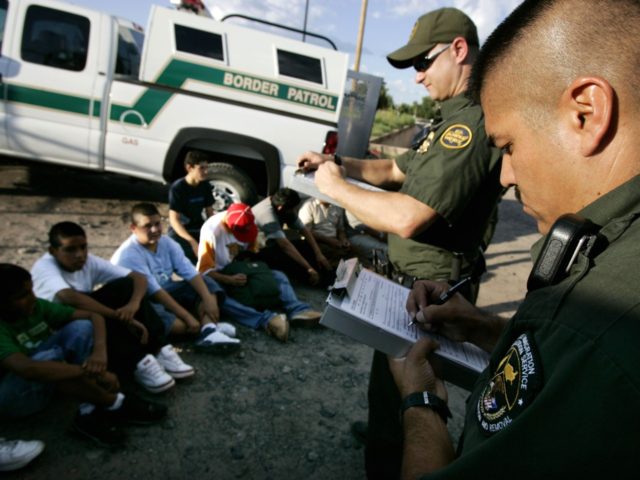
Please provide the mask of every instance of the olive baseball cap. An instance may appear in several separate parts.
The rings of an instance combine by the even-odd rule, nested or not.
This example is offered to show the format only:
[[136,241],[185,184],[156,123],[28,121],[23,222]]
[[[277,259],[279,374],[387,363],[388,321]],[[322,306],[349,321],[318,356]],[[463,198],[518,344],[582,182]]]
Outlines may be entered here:
[[391,65],[400,69],[411,67],[414,58],[427,52],[440,43],[448,43],[457,37],[464,37],[470,45],[479,45],[479,41],[476,27],[472,20],[463,12],[454,8],[442,8],[428,13],[422,16],[416,21],[407,44],[386,56]]

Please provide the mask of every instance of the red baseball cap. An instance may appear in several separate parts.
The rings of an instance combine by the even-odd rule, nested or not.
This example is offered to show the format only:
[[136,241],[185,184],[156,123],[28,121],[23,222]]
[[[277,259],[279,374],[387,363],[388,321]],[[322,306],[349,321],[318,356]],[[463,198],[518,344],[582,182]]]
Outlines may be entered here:
[[228,207],[225,219],[227,225],[233,234],[239,241],[247,243],[253,243],[256,239],[258,231],[257,227],[255,223],[255,219],[250,207],[243,203],[233,203]]

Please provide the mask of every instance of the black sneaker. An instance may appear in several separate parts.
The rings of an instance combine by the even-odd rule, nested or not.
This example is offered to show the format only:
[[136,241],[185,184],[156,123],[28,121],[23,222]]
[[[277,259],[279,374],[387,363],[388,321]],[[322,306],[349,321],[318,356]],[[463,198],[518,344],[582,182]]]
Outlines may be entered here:
[[126,439],[126,434],[104,416],[100,410],[96,409],[91,413],[83,415],[78,413],[75,418],[72,425],[72,430],[77,433],[91,440],[104,447],[108,447],[112,448],[122,446]]
[[155,423],[163,419],[167,413],[167,407],[161,404],[147,401],[131,393],[127,393],[120,408],[112,411],[108,410],[104,410],[104,415],[114,422],[130,424],[145,425]]

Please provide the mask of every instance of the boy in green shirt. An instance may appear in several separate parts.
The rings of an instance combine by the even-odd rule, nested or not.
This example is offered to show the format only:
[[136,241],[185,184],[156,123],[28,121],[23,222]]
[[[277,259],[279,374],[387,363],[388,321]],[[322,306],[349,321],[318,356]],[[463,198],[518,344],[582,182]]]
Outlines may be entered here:
[[106,370],[107,360],[104,318],[98,314],[38,299],[33,294],[31,277],[28,271],[12,264],[0,264],[0,415],[12,417],[26,416],[43,409],[50,400],[56,390],[74,396],[83,402],[73,424],[75,431],[104,445],[119,445],[125,440],[124,434],[118,427],[119,423],[150,423],[161,419],[166,413],[166,407],[144,401],[129,394],[125,397],[119,390],[119,382],[114,374]]

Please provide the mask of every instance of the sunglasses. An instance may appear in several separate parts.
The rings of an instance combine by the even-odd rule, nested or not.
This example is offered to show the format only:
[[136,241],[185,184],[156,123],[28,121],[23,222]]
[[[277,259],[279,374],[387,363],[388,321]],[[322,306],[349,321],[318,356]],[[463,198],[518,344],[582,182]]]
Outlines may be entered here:
[[432,64],[438,56],[449,48],[452,44],[448,44],[442,48],[435,53],[431,55],[415,61],[413,64],[413,66],[417,72],[425,72]]

